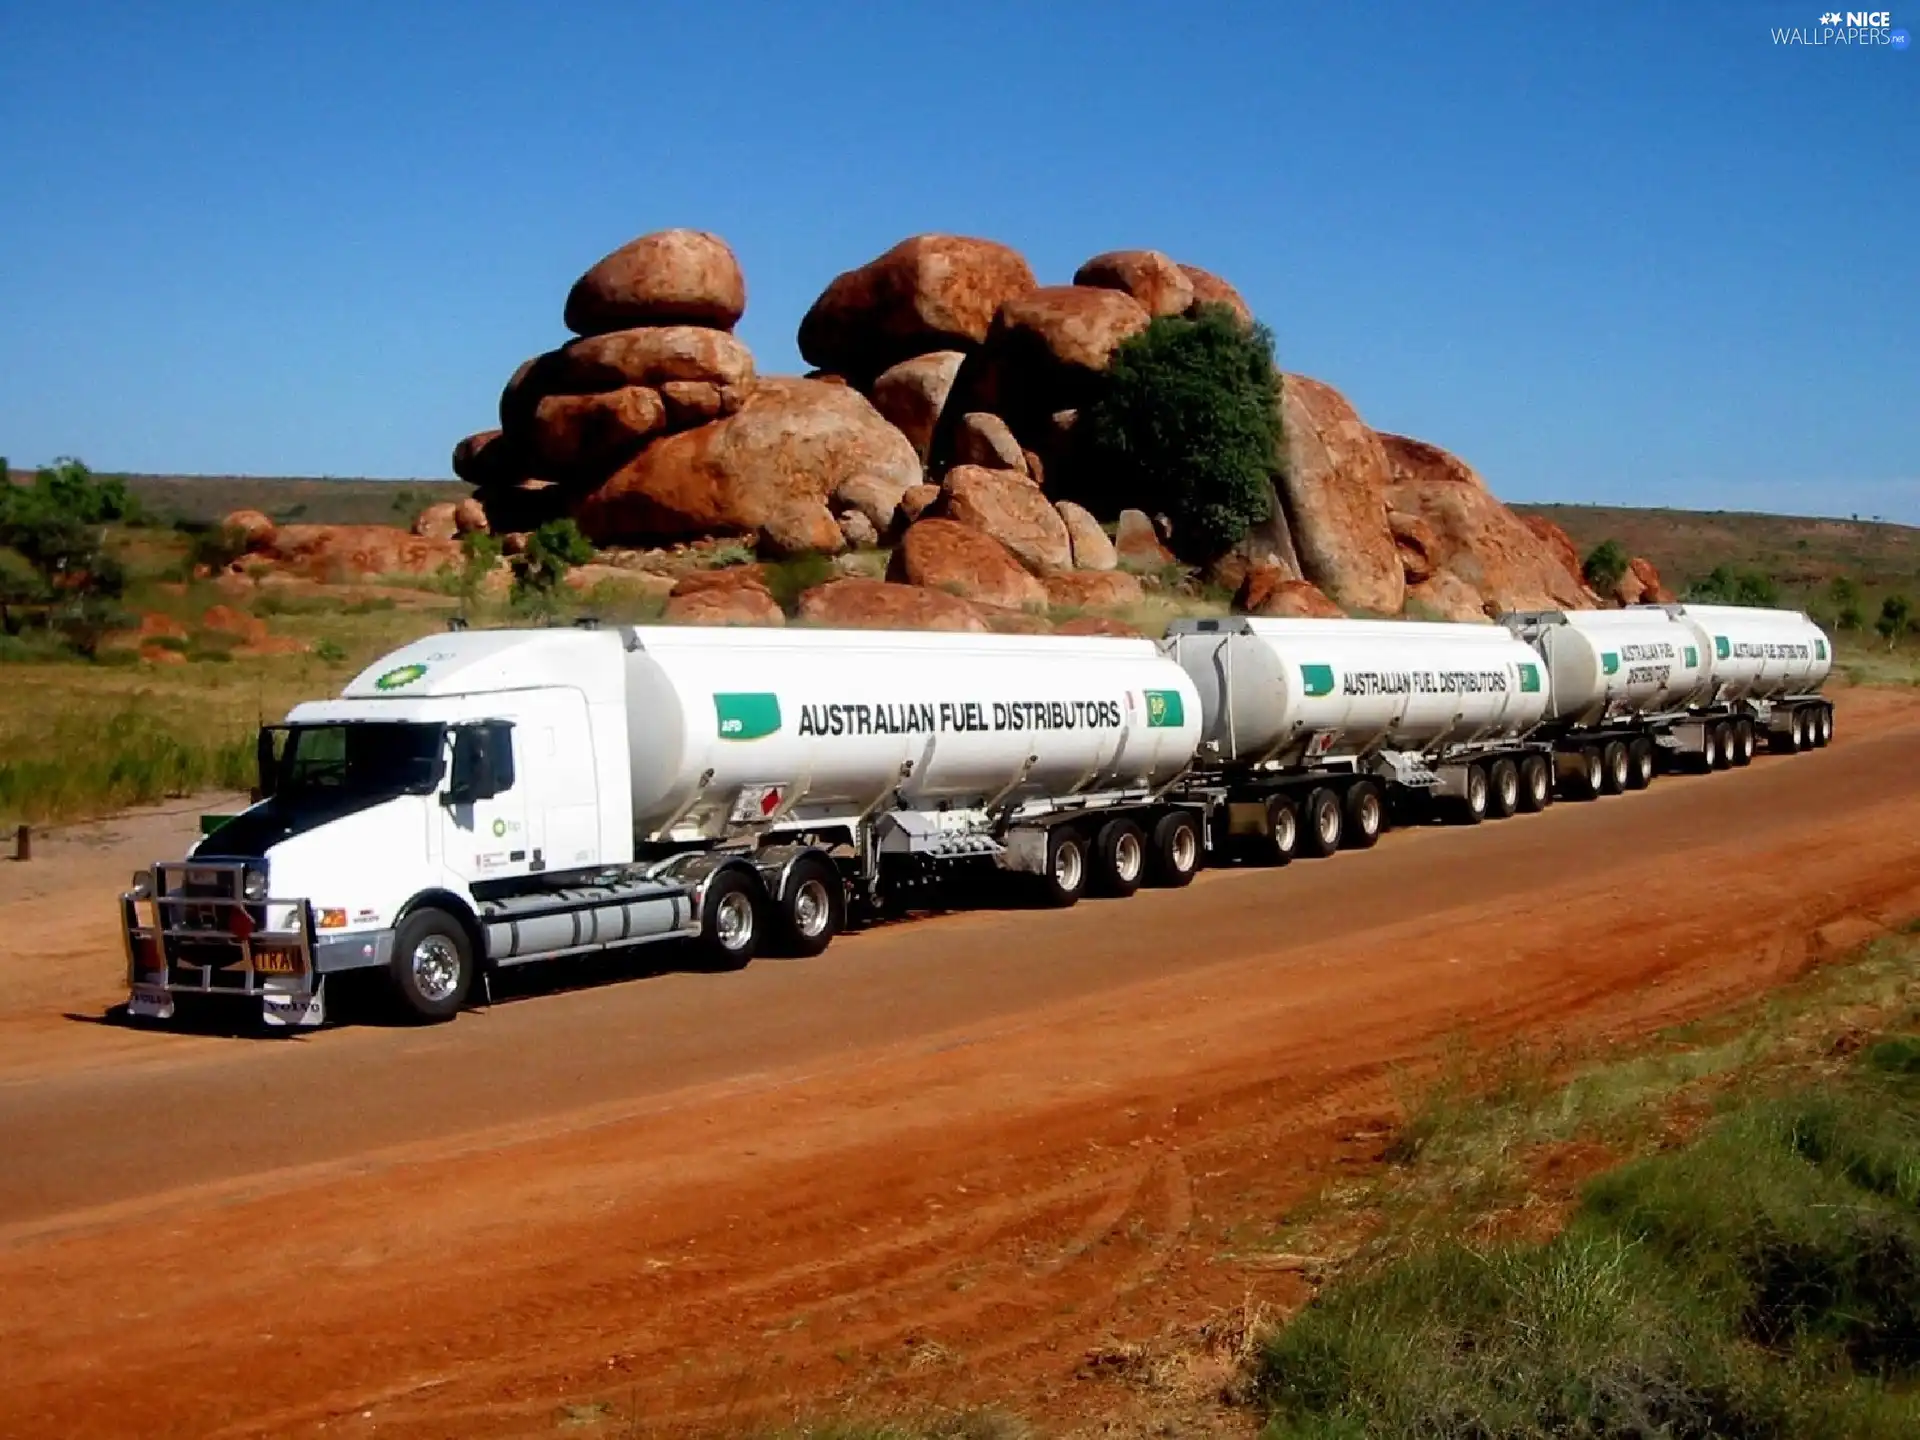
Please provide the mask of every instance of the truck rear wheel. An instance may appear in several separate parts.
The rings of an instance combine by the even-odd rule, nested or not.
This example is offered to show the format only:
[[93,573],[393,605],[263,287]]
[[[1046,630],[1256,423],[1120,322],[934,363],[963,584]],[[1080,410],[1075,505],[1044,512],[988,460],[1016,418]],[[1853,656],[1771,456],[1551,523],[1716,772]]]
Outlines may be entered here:
[[808,959],[825,951],[845,924],[846,891],[837,867],[824,854],[804,854],[789,867],[778,903],[775,948],[782,955]]
[[1146,866],[1145,838],[1139,826],[1131,819],[1119,818],[1107,822],[1096,834],[1093,847],[1093,888],[1098,894],[1118,898],[1130,897],[1141,886]]
[[470,940],[463,926],[450,913],[426,906],[404,917],[397,930],[390,972],[394,992],[409,1019],[426,1023],[440,1023],[452,1019],[462,1008],[472,982],[474,965]]
[[1500,757],[1491,762],[1489,769],[1489,789],[1487,813],[1490,818],[1503,819],[1512,816],[1519,807],[1520,791],[1520,780],[1518,767],[1512,758]]
[[1600,746],[1588,745],[1580,748],[1575,757],[1576,764],[1565,780],[1565,792],[1570,799],[1585,800],[1596,798],[1601,792],[1603,764]]
[[1816,748],[1824,748],[1830,743],[1833,733],[1833,714],[1830,706],[1823,704],[1813,708],[1813,743]]
[[1477,762],[1466,766],[1462,796],[1458,797],[1453,808],[1456,822],[1467,825],[1479,825],[1487,815],[1491,787],[1487,769]]
[[1301,849],[1303,854],[1315,858],[1324,858],[1332,855],[1339,849],[1344,827],[1340,795],[1330,788],[1320,786],[1308,794],[1302,818]]
[[1372,780],[1355,781],[1346,791],[1344,802],[1344,842],[1347,848],[1358,850],[1374,847],[1385,826],[1386,818],[1385,802],[1379,786]]
[[1148,884],[1169,888],[1183,887],[1190,883],[1200,866],[1202,858],[1202,845],[1198,823],[1190,812],[1175,809],[1163,815],[1153,824],[1148,849]]
[[1519,764],[1519,790],[1516,807],[1523,813],[1536,813],[1545,809],[1553,802],[1553,777],[1551,760],[1538,753],[1525,756]]
[[1628,749],[1626,742],[1616,739],[1605,743],[1602,752],[1602,763],[1601,792],[1607,795],[1619,795],[1626,790],[1630,769]]
[[1287,796],[1274,795],[1266,803],[1266,834],[1257,846],[1258,858],[1265,863],[1277,866],[1288,865],[1301,850],[1301,817],[1295,802]]
[[1732,765],[1738,767],[1744,767],[1750,764],[1754,753],[1754,740],[1752,724],[1748,718],[1743,717],[1733,722],[1730,754],[1729,758]]
[[1717,736],[1717,763],[1715,768],[1723,770],[1732,767],[1735,741],[1734,728],[1729,721],[1720,721],[1714,726]]
[[697,943],[708,970],[736,970],[745,967],[757,953],[762,936],[766,892],[756,876],[742,869],[721,869],[707,881],[701,909],[701,924]]
[[1626,785],[1627,790],[1644,790],[1650,785],[1655,773],[1655,754],[1652,740],[1640,735],[1628,743],[1628,771]]
[[1710,772],[1721,768],[1719,751],[1720,733],[1717,725],[1710,723],[1702,725],[1702,748],[1699,754],[1699,762],[1703,771]]
[[1041,892],[1045,904],[1054,908],[1067,908],[1077,903],[1087,888],[1089,865],[1086,839],[1073,826],[1061,825],[1052,829],[1048,834],[1047,868],[1041,879]]

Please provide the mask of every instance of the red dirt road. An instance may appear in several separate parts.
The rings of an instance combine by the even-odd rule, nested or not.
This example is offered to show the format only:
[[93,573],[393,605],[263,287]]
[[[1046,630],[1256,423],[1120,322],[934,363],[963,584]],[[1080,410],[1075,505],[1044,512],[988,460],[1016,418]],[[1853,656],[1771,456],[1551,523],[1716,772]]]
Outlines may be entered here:
[[928,920],[850,938],[814,962],[762,962],[735,976],[664,975],[527,996],[425,1032],[359,1027],[272,1041],[132,1032],[88,1022],[117,992],[110,903],[120,873],[170,838],[151,822],[86,848],[0,880],[0,1435],[537,1434],[552,1430],[560,1404],[610,1403],[609,1433],[636,1415],[650,1434],[704,1428],[826,1404],[991,1401],[1056,1419],[1124,1409],[1118,1385],[1075,1373],[1103,1338],[1148,1339],[1297,1287],[1246,1250],[1290,1198],[1378,1148],[1397,1065],[1426,1063],[1452,1035],[1579,1044],[1642,1033],[1759,991],[1883,924],[1920,913],[1920,706],[1911,695],[1844,691],[1834,748],[1475,829],[1394,833],[1375,851],[1277,871],[1208,873],[1191,889],[1052,914],[988,913]]

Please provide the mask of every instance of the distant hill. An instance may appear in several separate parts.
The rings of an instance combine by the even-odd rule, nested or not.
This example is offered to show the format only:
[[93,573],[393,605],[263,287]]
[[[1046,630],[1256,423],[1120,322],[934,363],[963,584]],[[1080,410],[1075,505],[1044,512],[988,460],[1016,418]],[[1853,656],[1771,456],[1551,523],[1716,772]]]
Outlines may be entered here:
[[1564,528],[1582,554],[1611,537],[1630,553],[1651,560],[1669,586],[1678,592],[1719,565],[1758,570],[1770,576],[1787,594],[1802,597],[1823,592],[1834,578],[1845,575],[1869,593],[1901,590],[1920,599],[1920,527],[1887,523],[1718,511],[1710,512],[1573,505],[1512,505],[1515,512],[1544,516]]
[[[320,477],[193,476],[125,474],[121,477],[147,510],[162,520],[209,524],[238,509],[259,509],[281,523],[302,522],[336,524],[409,523],[423,506],[439,501],[464,499],[473,493],[470,486],[455,480],[390,480]],[[17,482],[31,480],[33,472],[14,469],[11,478]]]

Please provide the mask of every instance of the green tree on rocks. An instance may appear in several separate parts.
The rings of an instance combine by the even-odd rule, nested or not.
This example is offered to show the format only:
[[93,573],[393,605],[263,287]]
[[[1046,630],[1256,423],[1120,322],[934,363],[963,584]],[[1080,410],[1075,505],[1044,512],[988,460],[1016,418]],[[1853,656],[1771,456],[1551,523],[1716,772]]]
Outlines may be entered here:
[[1611,595],[1616,591],[1628,571],[1630,559],[1624,548],[1617,540],[1607,539],[1598,544],[1587,556],[1583,564],[1583,576],[1587,584],[1600,595]]
[[571,518],[550,520],[531,533],[523,550],[509,560],[513,575],[513,598],[515,603],[538,614],[551,615],[556,608],[557,594],[569,570],[575,565],[587,563],[594,556],[592,546]]
[[1194,317],[1162,316],[1116,348],[1097,398],[1084,408],[1076,428],[1084,438],[1082,473],[1097,478],[1098,494],[1086,497],[1104,514],[1131,507],[1166,514],[1172,522],[1172,548],[1185,559],[1201,562],[1222,554],[1271,513],[1274,469],[1282,440],[1272,336],[1263,326],[1245,326],[1227,306],[1205,306]]

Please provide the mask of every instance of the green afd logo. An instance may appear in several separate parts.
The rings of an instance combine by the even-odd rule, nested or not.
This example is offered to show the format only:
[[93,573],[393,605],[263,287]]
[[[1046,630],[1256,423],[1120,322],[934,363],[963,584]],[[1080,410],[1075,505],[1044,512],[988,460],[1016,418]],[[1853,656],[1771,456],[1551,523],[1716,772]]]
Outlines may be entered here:
[[1699,668],[1699,655],[1698,648],[1693,646],[1686,646],[1684,651],[1685,657],[1685,664],[1687,668]]
[[1178,728],[1184,724],[1184,704],[1181,692],[1169,690],[1149,690],[1144,692],[1146,707],[1147,723],[1150,728]]
[[1541,680],[1539,668],[1532,663],[1522,663],[1519,667],[1520,692],[1525,693],[1538,693],[1541,688]]
[[1715,657],[1723,660],[1729,658],[1731,653],[1729,639],[1724,636],[1715,636]]
[[506,835],[508,827],[504,818],[496,818],[492,823],[492,833],[497,838],[502,838]]
[[377,677],[374,683],[377,690],[389,691],[401,688],[416,682],[425,675],[427,668],[424,664],[415,663],[394,668]]
[[1618,673],[1620,666],[1619,655],[1615,652],[1604,652],[1601,656],[1603,671],[1608,676]]
[[778,696],[767,692],[717,693],[714,697],[718,735],[721,740],[742,741],[758,739],[778,732],[783,725]]
[[1330,665],[1308,664],[1301,667],[1304,694],[1309,697],[1322,697],[1332,693],[1334,686],[1334,670]]

